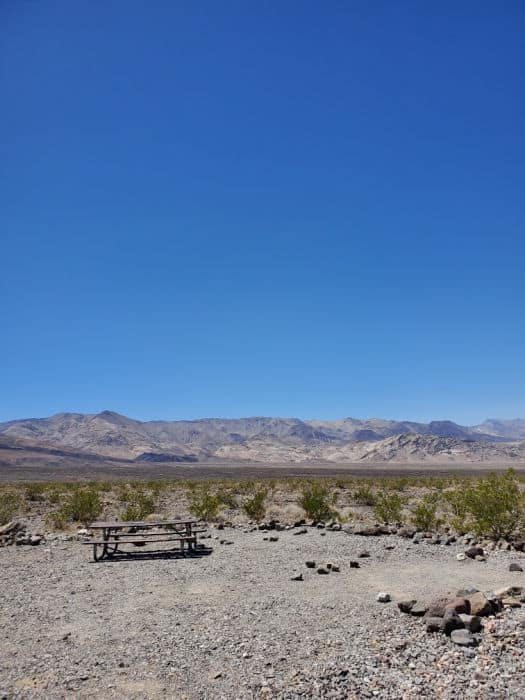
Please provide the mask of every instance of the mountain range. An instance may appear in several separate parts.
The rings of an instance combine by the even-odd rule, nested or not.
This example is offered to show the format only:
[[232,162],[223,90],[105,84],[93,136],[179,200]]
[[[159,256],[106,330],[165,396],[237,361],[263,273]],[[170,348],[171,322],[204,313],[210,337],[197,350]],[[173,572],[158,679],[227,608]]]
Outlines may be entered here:
[[478,425],[463,426],[447,420],[424,423],[378,419],[345,418],[333,421],[262,417],[231,419],[208,419],[169,421],[159,420],[142,422],[108,410],[96,414],[62,413],[46,418],[23,419],[0,423],[0,450],[45,451],[73,459],[80,455],[92,459],[100,458],[141,462],[224,462],[229,460],[274,463],[330,462],[334,463],[357,462],[525,462],[525,419],[501,420],[489,419]]

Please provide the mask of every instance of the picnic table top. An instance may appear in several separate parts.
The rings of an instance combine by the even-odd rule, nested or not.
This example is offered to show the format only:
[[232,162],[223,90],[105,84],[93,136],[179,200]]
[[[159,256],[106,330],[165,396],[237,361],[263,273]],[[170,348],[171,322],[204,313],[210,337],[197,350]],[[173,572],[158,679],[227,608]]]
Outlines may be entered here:
[[89,525],[89,529],[121,529],[131,527],[140,527],[144,528],[151,527],[169,526],[176,525],[192,525],[201,522],[197,519],[179,519],[175,520],[147,521],[97,521],[93,522]]

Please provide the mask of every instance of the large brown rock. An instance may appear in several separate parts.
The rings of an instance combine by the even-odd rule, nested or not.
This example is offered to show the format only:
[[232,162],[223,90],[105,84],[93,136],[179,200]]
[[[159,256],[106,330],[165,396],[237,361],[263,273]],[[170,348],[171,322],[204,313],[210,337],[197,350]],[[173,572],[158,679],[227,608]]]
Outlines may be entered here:
[[467,598],[470,603],[470,609],[467,614],[471,614],[475,616],[479,616],[482,617],[491,615],[493,611],[491,602],[487,598],[482,592],[477,592]]
[[445,609],[445,614],[452,612],[458,614],[470,614],[471,610],[471,605],[469,599],[464,597],[457,597],[446,603]]
[[465,626],[459,615],[453,612],[447,612],[442,620],[441,628],[444,633],[448,636],[455,630],[459,629],[463,629]]
[[427,617],[441,617],[441,618],[445,615],[445,611],[447,604],[450,600],[450,596],[442,596],[434,599],[430,602],[427,613]]

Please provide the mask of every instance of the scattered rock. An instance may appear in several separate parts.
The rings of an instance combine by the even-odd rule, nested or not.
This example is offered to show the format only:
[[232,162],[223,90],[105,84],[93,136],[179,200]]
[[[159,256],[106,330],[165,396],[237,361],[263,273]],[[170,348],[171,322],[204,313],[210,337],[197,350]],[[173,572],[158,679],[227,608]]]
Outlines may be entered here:
[[427,612],[428,610],[428,606],[422,602],[418,601],[411,607],[410,611],[409,611],[411,615],[415,616],[420,617],[424,616]]
[[377,602],[387,603],[391,601],[391,597],[389,593],[385,592],[379,592],[376,597]]
[[323,575],[329,574],[329,570],[324,567],[321,566],[317,568],[317,573]]
[[445,607],[445,616],[448,612],[452,612],[458,614],[470,614],[471,610],[471,605],[469,599],[465,598],[458,597],[448,602]]
[[464,625],[466,629],[472,633],[477,633],[481,631],[482,626],[480,617],[475,615],[461,614],[459,616]]
[[360,568],[360,563],[352,560],[351,562],[350,560],[350,568]]
[[407,538],[412,538],[416,534],[416,530],[414,528],[408,527],[402,527],[398,530],[398,534],[400,537]]
[[441,624],[443,632],[448,636],[455,630],[464,629],[464,624],[458,614],[452,612],[450,613],[447,612],[443,618]]
[[459,561],[463,561],[466,560],[467,556],[465,553],[459,553],[456,555],[456,559]]
[[443,618],[437,616],[433,616],[426,619],[426,631],[429,633],[443,633],[444,631],[443,622]]
[[509,596],[502,599],[502,603],[504,607],[519,608],[521,607],[521,603],[515,598],[511,596]]
[[368,551],[364,550],[365,551],[361,551],[358,555],[359,558],[368,558],[370,557],[370,553]]
[[478,556],[483,556],[484,554],[484,550],[480,547],[474,546],[469,548],[469,549],[465,551],[465,555],[470,558],[474,559]]
[[523,568],[517,563],[516,562],[512,562],[509,567],[509,571],[512,572],[523,572]]
[[456,596],[459,597],[467,597],[475,593],[480,592],[478,591],[480,590],[473,586],[470,586],[463,589],[461,589],[456,592]]
[[485,595],[481,592],[477,592],[472,595],[468,596],[468,600],[470,603],[470,610],[465,612],[473,615],[483,617],[487,616],[492,614],[492,607],[491,603]]
[[388,532],[386,533],[383,532],[382,528],[375,526],[370,527],[369,525],[364,527],[358,527],[354,529],[354,534],[364,536],[378,536],[382,534],[389,534]]
[[316,564],[316,562],[311,560],[307,561],[306,560],[305,564],[307,568],[315,568]]
[[451,598],[443,596],[443,597],[436,598],[429,604],[427,613],[428,617],[437,617],[441,618],[444,617],[447,604]]
[[451,632],[450,637],[452,642],[456,644],[461,646],[465,646],[469,647],[477,645],[477,641],[470,631],[466,629],[456,629]]
[[397,603],[399,610],[404,613],[410,613],[410,612],[417,601],[415,600],[405,600]]
[[303,581],[303,577],[302,573],[299,573],[298,575],[291,577],[291,580],[294,581]]

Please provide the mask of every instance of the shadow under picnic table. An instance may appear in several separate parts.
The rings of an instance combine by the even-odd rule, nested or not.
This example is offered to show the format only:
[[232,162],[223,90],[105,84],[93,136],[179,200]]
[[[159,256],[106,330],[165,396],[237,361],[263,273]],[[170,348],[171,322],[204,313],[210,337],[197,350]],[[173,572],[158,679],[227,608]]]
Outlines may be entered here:
[[151,550],[142,550],[142,548],[136,548],[133,550],[119,550],[109,556],[92,563],[107,563],[116,562],[124,560],[128,561],[135,560],[177,560],[198,559],[205,556],[209,556],[213,552],[213,548],[201,546],[195,549],[187,549],[182,552],[179,548],[173,549]]

